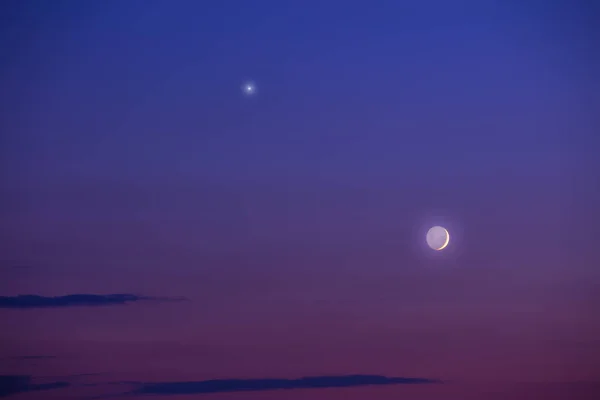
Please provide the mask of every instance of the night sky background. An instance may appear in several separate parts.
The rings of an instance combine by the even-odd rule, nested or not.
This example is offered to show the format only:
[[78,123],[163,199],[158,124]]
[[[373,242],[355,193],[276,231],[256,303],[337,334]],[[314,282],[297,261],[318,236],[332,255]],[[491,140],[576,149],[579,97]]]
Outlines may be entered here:
[[[474,400],[591,399],[600,394],[600,145],[600,4],[581,0],[512,1],[164,0],[1,0],[0,17],[0,394],[16,399],[77,399],[108,395],[123,398],[267,400],[276,399]],[[439,253],[425,247],[425,231],[435,224],[450,230],[451,244]],[[245,96],[240,86],[249,79],[256,83],[256,95]]]

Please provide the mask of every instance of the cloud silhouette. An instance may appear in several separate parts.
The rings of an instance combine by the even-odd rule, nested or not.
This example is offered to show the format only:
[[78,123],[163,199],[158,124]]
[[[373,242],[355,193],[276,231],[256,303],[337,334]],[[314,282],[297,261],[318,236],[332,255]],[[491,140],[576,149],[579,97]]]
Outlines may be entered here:
[[84,397],[89,400],[98,400],[125,396],[132,397],[151,395],[161,396],[221,393],[234,392],[302,389],[337,388],[380,385],[415,384],[427,384],[442,383],[438,380],[422,378],[410,378],[390,377],[374,375],[320,376],[306,377],[295,379],[229,379],[177,382],[140,382],[130,381],[95,383],[80,382],[79,378],[102,374],[80,374],[61,377],[54,377],[38,378],[51,382],[45,383],[34,383],[34,378],[30,375],[0,375],[0,398],[21,393],[73,387],[104,387],[117,385],[130,387],[128,391],[117,393]]
[[27,265],[2,265],[1,267],[0,265],[0,269],[8,270],[21,269],[27,269],[32,268],[31,266]]
[[43,355],[31,355],[29,356],[19,356],[11,357],[8,359],[17,360],[32,360],[51,359],[55,359],[56,357],[57,356]]
[[4,397],[19,393],[64,388],[71,385],[67,382],[55,382],[40,384],[36,384],[32,383],[32,376],[26,375],[0,375],[0,397]]
[[439,383],[441,381],[422,378],[411,378],[389,377],[374,375],[350,375],[348,376],[328,376],[306,377],[295,379],[232,379],[179,382],[137,383],[138,387],[127,394],[132,395],[167,395],[190,394],[202,394],[247,391],[260,391],[290,389],[355,387],[359,386],[376,385],[417,384],[428,384]]
[[34,295],[4,296],[0,296],[0,308],[22,309],[41,308],[56,308],[65,307],[122,305],[133,302],[145,300],[171,301],[184,300],[183,298],[165,298],[147,297],[130,294],[111,294],[107,295],[85,294],[73,294],[62,296],[50,297]]

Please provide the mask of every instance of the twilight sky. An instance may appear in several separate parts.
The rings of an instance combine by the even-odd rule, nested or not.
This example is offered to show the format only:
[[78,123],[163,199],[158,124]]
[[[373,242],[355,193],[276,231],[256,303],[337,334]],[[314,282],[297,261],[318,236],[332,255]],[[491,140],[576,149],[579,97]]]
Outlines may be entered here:
[[[72,399],[106,394],[170,400],[190,398],[252,400],[275,399],[451,399],[470,400],[591,399],[600,392],[600,259],[597,249],[600,195],[599,46],[599,6],[585,0],[449,1],[121,0],[4,0],[0,12],[0,395],[21,391],[14,399]],[[435,254],[425,244],[425,232],[431,225],[444,225],[453,237],[447,249]],[[255,81],[257,94],[244,97],[242,83]]]

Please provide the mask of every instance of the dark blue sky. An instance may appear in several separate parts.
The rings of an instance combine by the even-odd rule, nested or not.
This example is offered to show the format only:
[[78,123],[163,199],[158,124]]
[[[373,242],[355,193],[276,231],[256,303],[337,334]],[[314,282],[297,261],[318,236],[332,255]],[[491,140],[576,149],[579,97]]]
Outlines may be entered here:
[[[591,43],[583,9],[560,2],[530,3],[462,2],[460,6],[441,1],[420,3],[380,2],[367,8],[364,2],[328,2],[324,5],[282,2],[213,2],[106,2],[94,6],[65,2],[44,2],[35,12],[23,3],[8,26],[8,53],[14,61],[4,68],[3,87],[8,87],[3,99],[12,113],[7,122],[11,132],[6,153],[28,177],[34,178],[40,169],[55,179],[76,179],[86,176],[113,179],[163,178],[264,180],[304,177],[360,182],[405,178],[407,169],[416,180],[438,177],[441,171],[462,175],[481,175],[508,172],[555,174],[577,156],[579,140],[594,130],[584,103],[591,84]],[[238,94],[243,79],[256,80],[261,96],[250,102]]]

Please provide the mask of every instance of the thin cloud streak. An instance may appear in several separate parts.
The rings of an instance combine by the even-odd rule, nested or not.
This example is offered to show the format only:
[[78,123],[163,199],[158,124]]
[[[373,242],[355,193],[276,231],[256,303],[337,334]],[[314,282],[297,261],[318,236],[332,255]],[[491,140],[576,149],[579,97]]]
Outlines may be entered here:
[[180,382],[140,383],[138,387],[128,394],[135,395],[167,395],[190,394],[202,394],[247,391],[258,391],[300,389],[336,388],[379,385],[414,384],[428,384],[441,383],[441,381],[423,378],[412,378],[390,377],[375,375],[351,375],[347,376],[328,376],[306,377],[295,379],[232,379]]
[[0,375],[0,397],[5,397],[20,393],[54,389],[65,388],[71,385],[67,382],[62,381],[40,384],[36,384],[32,383],[32,376],[26,375]]
[[51,297],[35,295],[0,296],[0,308],[19,309],[76,307],[86,306],[89,307],[123,305],[134,302],[143,301],[181,301],[185,298],[174,298],[160,297],[162,298],[140,296],[131,294],[110,294],[106,295],[86,294],[72,294],[70,295]]

